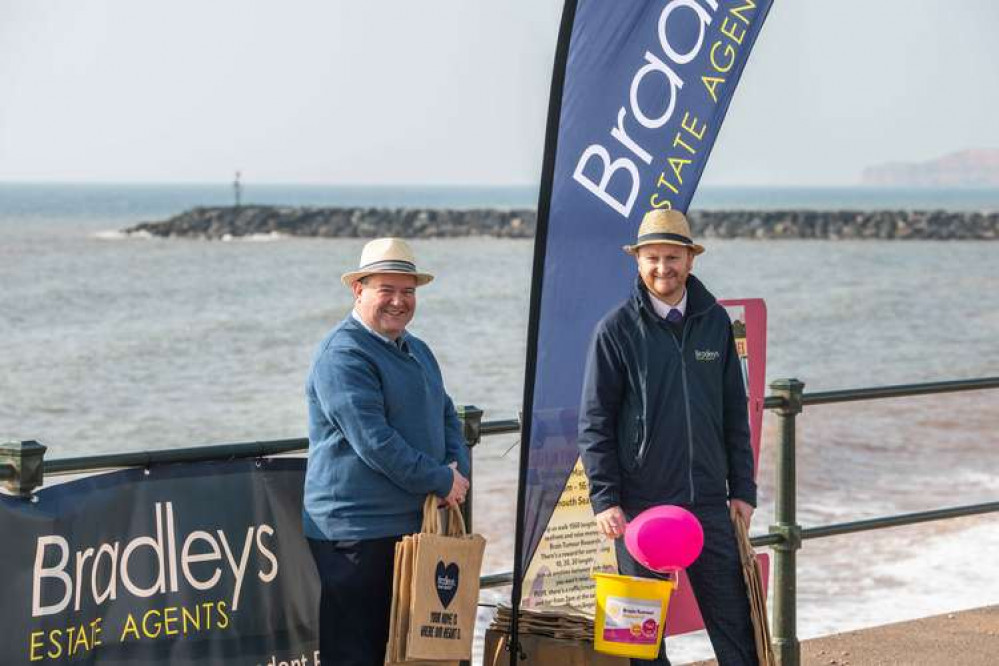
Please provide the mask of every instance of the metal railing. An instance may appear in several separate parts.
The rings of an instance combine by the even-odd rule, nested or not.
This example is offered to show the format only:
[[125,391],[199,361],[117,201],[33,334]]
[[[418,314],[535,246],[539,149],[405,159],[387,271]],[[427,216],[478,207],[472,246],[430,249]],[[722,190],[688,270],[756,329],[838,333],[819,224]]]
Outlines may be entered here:
[[[804,393],[804,384],[796,379],[782,379],[770,383],[772,394],[764,399],[764,408],[774,410],[778,419],[774,523],[767,534],[751,537],[754,547],[770,546],[774,551],[774,594],[772,612],[772,638],[778,661],[782,666],[798,666],[800,662],[800,645],[797,635],[796,608],[796,556],[804,541],[872,530],[984,514],[999,511],[999,501],[954,507],[804,528],[797,522],[796,419],[805,406],[938,394],[999,388],[999,377]],[[0,443],[0,479],[11,493],[29,494],[42,484],[44,474],[48,476],[168,463],[262,457],[300,452],[308,448],[308,439],[299,439],[215,445],[146,452],[108,454],[43,461],[45,447],[33,441]],[[518,433],[521,425],[516,419],[482,422],[483,411],[471,405],[458,408],[470,454],[483,436]],[[512,583],[512,571],[481,576],[481,588],[503,587]],[[467,524],[471,525],[472,506],[470,493],[465,507]]]
[[797,636],[796,607],[796,555],[805,540],[999,511],[999,501],[915,513],[891,515],[866,520],[827,525],[804,529],[798,524],[796,516],[796,418],[805,406],[999,388],[999,377],[987,378],[821,392],[805,394],[803,383],[795,379],[783,379],[770,383],[772,394],[765,400],[765,407],[775,410],[778,418],[778,440],[776,450],[776,467],[775,518],[767,536],[752,539],[754,545],[770,545],[774,551],[774,595],[772,617],[772,639],[778,662],[783,666],[798,666],[800,662],[800,643]]

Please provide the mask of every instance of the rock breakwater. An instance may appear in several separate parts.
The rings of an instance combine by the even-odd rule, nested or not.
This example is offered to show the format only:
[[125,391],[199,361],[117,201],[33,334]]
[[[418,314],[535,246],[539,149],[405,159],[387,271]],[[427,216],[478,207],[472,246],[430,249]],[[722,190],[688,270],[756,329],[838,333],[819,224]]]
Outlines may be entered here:
[[899,211],[827,211],[791,210],[787,211],[704,211],[691,214],[692,231],[696,236],[723,238],[783,239],[806,239],[959,240],[999,240],[999,212]]
[[[178,238],[223,239],[276,234],[292,236],[336,238],[369,238],[383,236],[414,238],[448,238],[472,236],[487,236],[505,238],[531,238],[535,233],[536,213],[529,209],[399,209],[377,208],[302,208],[263,206],[195,208],[164,221],[142,223],[127,229],[126,233]],[[690,217],[694,235],[703,238],[793,239],[870,239],[999,240],[999,212],[898,211],[726,210],[692,212]]]
[[489,236],[511,238],[531,238],[535,233],[536,217],[534,210],[471,209],[467,210],[441,209],[332,208],[296,208],[261,206],[195,208],[164,221],[143,223],[127,229],[125,233],[147,233],[153,236],[212,239],[223,239],[257,235],[278,234],[293,236],[335,238],[368,238],[390,236],[409,238],[445,238],[471,236]]

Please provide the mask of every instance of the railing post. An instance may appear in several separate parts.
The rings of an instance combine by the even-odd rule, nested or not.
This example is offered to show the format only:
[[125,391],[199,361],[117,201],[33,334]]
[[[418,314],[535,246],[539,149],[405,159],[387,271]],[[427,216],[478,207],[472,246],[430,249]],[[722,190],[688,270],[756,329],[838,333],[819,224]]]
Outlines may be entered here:
[[[468,451],[469,459],[469,471],[468,478],[470,485],[474,468],[473,461],[473,449],[481,440],[481,426],[483,410],[471,405],[462,405],[455,408],[462,425],[463,434]],[[468,533],[472,533],[473,505],[473,495],[474,489],[471,485],[462,506],[462,513]],[[463,660],[459,662],[460,666],[470,666],[470,662]]]
[[802,398],[804,383],[796,379],[780,379],[769,384],[773,394],[783,399],[783,403],[776,411],[778,418],[778,440],[776,468],[775,525],[770,526],[770,532],[781,535],[782,541],[774,546],[774,575],[773,644],[778,663],[782,666],[800,666],[800,646],[796,631],[796,552],[801,548],[801,528],[796,519],[796,417],[802,410]]
[[26,497],[31,495],[34,490],[43,484],[44,472],[44,454],[47,448],[34,440],[14,441],[0,443],[0,478],[6,491],[10,493]]
[[[463,432],[469,456],[469,472],[468,481],[472,483],[473,464],[473,449],[481,440],[481,424],[484,411],[472,405],[462,405],[456,407],[458,417],[462,424]],[[473,506],[473,489],[470,488],[462,509],[463,515],[468,531],[472,532]]]

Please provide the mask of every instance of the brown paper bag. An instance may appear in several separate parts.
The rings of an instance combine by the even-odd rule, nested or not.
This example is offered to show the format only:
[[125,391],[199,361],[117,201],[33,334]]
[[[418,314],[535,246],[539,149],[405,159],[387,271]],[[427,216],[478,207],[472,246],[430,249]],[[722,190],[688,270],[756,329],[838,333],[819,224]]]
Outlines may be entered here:
[[[567,640],[522,633],[518,635],[521,651],[520,665],[526,666],[629,666],[630,662],[628,658],[609,655],[595,652],[591,641]],[[500,631],[489,629],[485,636],[483,666],[508,666],[510,658],[508,648],[510,635]]]
[[406,643],[408,629],[412,587],[413,558],[415,553],[415,534],[405,537],[396,544],[396,555],[393,580],[393,595],[390,619],[390,629],[385,661],[386,665],[425,666],[460,666],[458,661],[431,661],[411,660],[405,659]]
[[467,535],[461,514],[456,508],[447,508],[447,526],[443,525],[435,496],[429,496],[424,507],[424,524],[421,533],[414,537],[415,547],[411,580],[411,593],[408,622],[408,633],[405,639],[404,651],[407,660],[423,659],[436,660],[467,660],[471,658],[472,642],[477,611],[481,567],[485,544],[484,538],[478,535]]
[[395,547],[395,553],[392,600],[391,606],[389,636],[386,651],[386,664],[402,663],[405,658],[405,640],[408,629],[408,619],[412,574],[412,568],[414,548],[414,536],[405,536]]
[[[414,582],[413,577],[418,535],[409,535],[396,544],[393,577],[393,593],[390,614],[389,636],[387,644],[385,661],[387,665],[404,664],[408,666],[458,666],[458,661],[451,659],[424,660],[416,658],[406,658],[413,598]],[[441,512],[436,508],[437,500],[431,495],[425,504],[423,524],[420,530],[428,535],[437,533],[459,537],[463,537],[465,531],[460,512],[454,511],[446,525],[441,519]],[[475,600],[477,604],[477,591],[479,574],[477,569],[474,577],[476,585]],[[476,616],[472,615],[472,625]]]
[[392,594],[389,621],[389,630],[386,648],[385,659],[385,663],[389,664],[395,661],[394,657],[398,640],[397,620],[401,562],[400,554],[402,546],[402,542],[400,541],[395,543]]
[[740,515],[736,514],[733,518],[736,531],[743,573],[750,605],[750,613],[754,631],[759,666],[775,666],[776,659],[772,646],[766,606],[766,594],[763,586],[758,560],[750,542],[747,526]]

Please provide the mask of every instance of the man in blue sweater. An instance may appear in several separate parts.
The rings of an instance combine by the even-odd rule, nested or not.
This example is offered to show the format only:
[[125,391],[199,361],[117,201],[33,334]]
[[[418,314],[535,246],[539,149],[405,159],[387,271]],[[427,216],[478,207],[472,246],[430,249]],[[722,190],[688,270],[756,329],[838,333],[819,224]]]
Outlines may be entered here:
[[416,288],[433,280],[431,275],[417,271],[411,249],[402,239],[384,238],[369,242],[363,249],[359,269],[341,276],[354,295],[354,310],[324,338],[315,354],[306,384],[310,442],[304,493],[303,525],[321,579],[320,652],[323,666],[382,666],[388,631],[395,543],[404,535],[419,531],[423,500],[431,492],[453,506],[463,502],[469,489],[469,459],[456,411],[445,390],[437,362],[427,345],[406,330],[416,308]]
[[[757,662],[748,601],[731,517],[740,517],[748,527],[757,500],[745,389],[728,314],[691,271],[695,257],[705,249],[692,241],[686,217],[678,211],[656,210],[645,215],[635,244],[623,249],[636,258],[639,273],[631,296],[598,323],[588,357],[580,413],[578,444],[590,486],[591,503],[600,532],[615,541],[619,567],[622,574],[647,577],[656,576],[633,559],[622,543],[626,522],[653,505],[681,505],[696,514],[706,535],[702,553],[687,572],[720,666],[748,666]],[[670,663],[662,652],[657,663]]]

